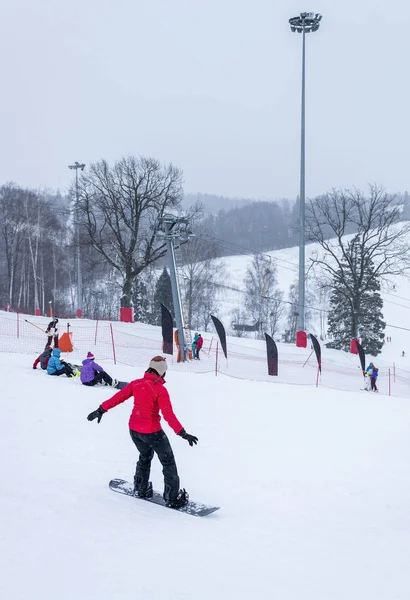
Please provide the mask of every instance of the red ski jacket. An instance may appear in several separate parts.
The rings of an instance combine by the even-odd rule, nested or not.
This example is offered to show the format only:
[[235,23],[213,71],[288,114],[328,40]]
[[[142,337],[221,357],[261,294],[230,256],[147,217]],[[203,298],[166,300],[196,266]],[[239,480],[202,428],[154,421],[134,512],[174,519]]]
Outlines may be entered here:
[[198,337],[198,339],[196,343],[197,347],[197,348],[201,349],[203,345],[203,339],[202,337]]
[[169,394],[164,386],[165,380],[152,373],[145,373],[143,378],[134,380],[108,400],[102,403],[101,407],[107,411],[134,396],[134,406],[129,421],[129,428],[140,433],[154,433],[161,430],[159,410],[161,410],[163,416],[169,425],[174,431],[177,434],[181,432],[183,427],[174,414],[170,400]]

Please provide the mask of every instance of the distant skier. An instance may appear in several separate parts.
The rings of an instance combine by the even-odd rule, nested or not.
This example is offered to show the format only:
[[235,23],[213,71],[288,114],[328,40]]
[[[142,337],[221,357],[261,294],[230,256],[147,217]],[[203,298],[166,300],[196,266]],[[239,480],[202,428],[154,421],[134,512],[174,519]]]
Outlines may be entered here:
[[162,465],[164,477],[164,499],[168,507],[179,508],[185,505],[188,501],[189,496],[184,489],[179,489],[180,481],[172,449],[167,436],[161,427],[159,411],[177,435],[188,441],[190,447],[197,444],[198,438],[187,433],[174,414],[168,392],[164,385],[164,378],[167,368],[166,358],[156,355],[150,362],[147,370],[142,378],[134,380],[108,400],[102,403],[98,409],[88,415],[89,422],[96,419],[100,422],[104,413],[133,396],[134,400],[134,406],[129,421],[130,435],[140,454],[134,478],[134,494],[142,498],[151,497],[153,493],[152,485],[149,481],[151,462],[155,451]]
[[104,382],[106,385],[114,387],[117,385],[118,381],[112,378],[109,374],[105,372],[103,368],[94,361],[95,357],[91,352],[88,352],[86,359],[82,361],[82,367],[80,377],[82,384],[86,386],[93,386]]
[[200,360],[199,355],[203,345],[203,339],[200,333],[198,336],[196,343],[196,357],[199,361]]
[[377,392],[378,392],[378,388],[377,387],[376,382],[378,378],[378,374],[379,370],[375,367],[373,362],[371,362],[367,368],[366,371],[368,376],[370,380],[370,386],[372,391]]
[[47,371],[48,374],[54,376],[66,375],[68,377],[74,377],[74,372],[71,365],[60,359],[61,352],[58,348],[54,348],[51,356],[48,362]]
[[404,357],[405,357],[405,352],[403,349],[401,356]]
[[47,343],[46,346],[51,346],[53,338],[54,338],[54,348],[58,348],[59,335],[58,332],[58,318],[54,316],[48,326],[46,330],[46,334],[48,335]]
[[48,363],[52,353],[52,347],[47,345],[45,349],[42,354],[38,356],[38,358],[34,361],[33,365],[33,369],[37,368],[38,363],[40,363],[41,367],[42,370],[46,370],[48,365]]
[[198,332],[197,334],[196,332],[192,342],[192,358],[195,359],[197,358],[197,343],[199,336]]

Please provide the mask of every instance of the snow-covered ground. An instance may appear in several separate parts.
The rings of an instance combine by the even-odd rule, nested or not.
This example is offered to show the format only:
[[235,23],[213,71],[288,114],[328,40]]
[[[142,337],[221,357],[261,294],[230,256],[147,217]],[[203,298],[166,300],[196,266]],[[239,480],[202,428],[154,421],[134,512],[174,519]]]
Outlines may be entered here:
[[[228,361],[224,357],[213,333],[203,333],[205,342],[200,360],[174,366],[178,371],[194,374],[214,374],[218,362],[218,379],[225,377],[268,382],[273,385],[280,383],[289,383],[301,386],[301,394],[305,388],[318,385],[329,390],[335,389],[357,391],[363,387],[359,358],[355,355],[322,347],[322,375],[317,378],[317,362],[309,344],[306,349],[297,348],[292,344],[278,343],[279,361],[279,377],[269,377],[267,373],[266,344],[262,341],[253,339],[241,339],[228,337]],[[66,360],[78,364],[86,355],[89,350],[93,351],[98,361],[110,368],[115,358],[119,369],[125,365],[144,367],[153,355],[162,352],[161,328],[139,323],[132,324],[100,322],[73,319],[69,322],[75,352],[66,355]],[[45,335],[38,327],[45,329],[49,320],[45,317],[38,318],[0,311],[0,352],[26,353],[25,364],[29,365],[44,348]],[[398,330],[391,342],[385,344],[382,354],[377,359],[376,363],[379,369],[379,388],[381,393],[410,398],[410,352],[403,358],[400,353],[404,343],[400,336],[406,337],[410,332]],[[66,331],[67,321],[60,319],[60,332]],[[169,364],[174,365],[175,357],[168,357]]]
[[[220,511],[206,518],[198,519],[110,492],[108,482],[111,477],[132,478],[137,454],[127,430],[130,401],[105,414],[100,424],[88,422],[85,417],[113,392],[109,388],[86,389],[76,380],[50,377],[38,370],[33,372],[27,354],[1,353],[3,380],[0,426],[1,479],[0,510],[0,598],[10,600],[118,600],[127,599],[214,600],[258,598],[284,600],[408,600],[410,593],[408,558],[410,554],[410,405],[406,399],[309,387],[266,383],[178,371],[179,366],[171,366],[167,379],[176,414],[189,432],[199,436],[199,446],[192,448],[164,425],[174,448],[183,486],[190,492],[192,498],[221,505]],[[138,377],[144,369],[111,364],[109,371],[120,380]],[[162,489],[162,472],[155,458],[152,475],[155,488]]]

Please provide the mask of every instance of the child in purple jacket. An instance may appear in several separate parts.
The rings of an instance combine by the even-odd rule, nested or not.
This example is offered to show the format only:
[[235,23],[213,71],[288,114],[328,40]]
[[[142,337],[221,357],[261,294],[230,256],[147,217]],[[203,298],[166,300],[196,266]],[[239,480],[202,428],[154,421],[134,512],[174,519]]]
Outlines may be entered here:
[[93,386],[104,382],[104,384],[110,386],[115,387],[119,381],[111,378],[111,376],[107,374],[101,366],[94,362],[95,356],[89,351],[86,359],[82,361],[82,367],[81,372],[80,379],[83,384],[87,386]]

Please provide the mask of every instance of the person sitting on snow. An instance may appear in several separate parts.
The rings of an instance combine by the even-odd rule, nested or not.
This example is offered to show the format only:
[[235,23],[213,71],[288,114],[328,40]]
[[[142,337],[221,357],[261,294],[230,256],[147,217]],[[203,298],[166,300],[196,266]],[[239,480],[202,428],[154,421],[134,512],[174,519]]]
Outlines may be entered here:
[[65,374],[68,377],[74,377],[75,375],[71,365],[60,359],[61,352],[58,348],[54,348],[51,356],[48,362],[47,371],[49,375],[57,376]]
[[94,361],[95,357],[91,352],[88,352],[86,359],[82,361],[82,366],[80,378],[83,385],[89,386],[93,386],[104,382],[106,385],[114,387],[118,384],[118,380],[112,379],[110,375],[104,371],[105,370]]
[[39,362],[40,362],[41,368],[42,370],[46,370],[48,365],[48,363],[52,353],[52,348],[48,344],[42,354],[38,356],[38,358],[34,361],[33,365],[33,369],[36,369]]

